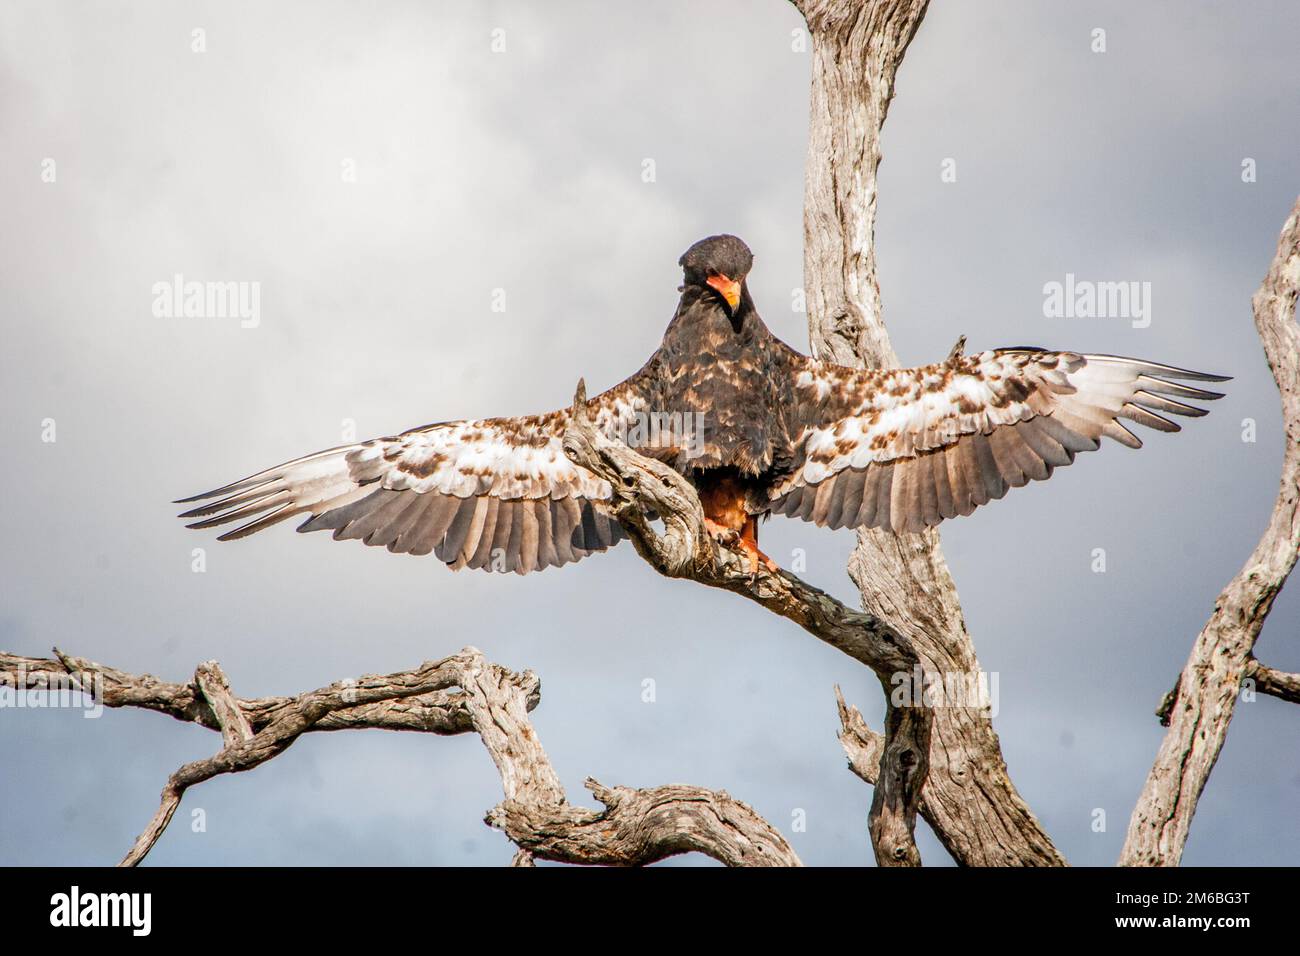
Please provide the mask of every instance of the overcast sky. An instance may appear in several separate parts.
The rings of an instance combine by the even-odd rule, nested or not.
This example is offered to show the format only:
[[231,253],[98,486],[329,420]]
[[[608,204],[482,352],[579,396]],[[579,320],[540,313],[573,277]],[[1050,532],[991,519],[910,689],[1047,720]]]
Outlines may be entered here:
[[[728,230],[746,238],[757,258],[749,285],[775,333],[806,349],[805,317],[791,308],[800,281],[809,54],[791,49],[801,19],[787,3],[87,3],[10,1],[0,6],[0,382],[1,649],[38,656],[58,647],[127,670],[186,681],[199,661],[219,658],[240,696],[301,692],[349,676],[403,669],[474,644],[495,661],[542,676],[535,725],[573,800],[590,805],[583,778],[639,787],[678,782],[727,789],[775,823],[807,864],[869,864],[868,789],[847,771],[836,737],[835,682],[878,729],[883,708],[876,679],[858,664],[738,597],[660,578],[628,547],[546,574],[492,576],[280,528],[230,545],[183,528],[170,501],[339,441],[349,420],[361,439],[439,420],[548,410],[568,403],[579,375],[600,389],[636,370],[656,346],[676,302],[677,256],[698,237]],[[1023,344],[1132,355],[1236,376],[1210,416],[1134,452],[1115,445],[944,528],[943,540],[984,669],[999,674],[998,733],[1016,786],[1072,863],[1111,864],[1162,733],[1151,712],[1173,682],[1218,593],[1258,540],[1276,493],[1282,450],[1278,403],[1248,308],[1300,183],[1299,7],[1292,3],[935,3],[908,53],[884,137],[877,240],[886,320],[905,364],[937,361],[963,332],[973,349]],[[194,789],[148,861],[157,864],[506,864],[514,848],[480,821],[502,791],[479,739],[368,732],[308,736],[256,771]],[[219,746],[214,733],[148,713],[2,710],[0,723],[0,864],[115,863],[153,812],[168,773]],[[1185,863],[1300,863],[1300,712],[1264,697],[1241,706],[1197,814]],[[843,567],[854,536],[777,518],[763,528],[764,549],[785,565],[804,548],[807,580],[857,604]],[[1044,287],[1067,278],[1150,283],[1150,320],[1044,317]],[[186,279],[260,284],[258,322],[156,315],[154,283]],[[1257,649],[1265,663],[1300,670],[1300,601],[1295,584],[1277,602]],[[927,864],[950,862],[929,831],[919,834]]]

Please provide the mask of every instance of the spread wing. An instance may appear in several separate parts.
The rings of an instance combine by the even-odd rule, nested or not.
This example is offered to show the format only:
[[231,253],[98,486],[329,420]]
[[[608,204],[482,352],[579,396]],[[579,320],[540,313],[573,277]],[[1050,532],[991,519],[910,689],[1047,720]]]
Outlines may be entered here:
[[[181,518],[200,518],[190,528],[208,528],[235,522],[245,522],[220,536],[221,541],[247,536],[291,517],[307,515],[297,531],[332,530],[335,540],[355,539],[399,553],[433,554],[456,570],[465,567],[522,574],[568,563],[608,548],[623,538],[622,528],[600,505],[611,496],[609,484],[571,462],[562,451],[562,438],[571,413],[567,409],[544,415],[439,423],[387,437],[321,451],[266,470],[182,502],[216,499],[183,513]],[[649,401],[650,378],[645,370],[588,402],[593,422],[611,436],[622,433]]]
[[1077,452],[1096,450],[1103,435],[1135,449],[1142,443],[1119,419],[1170,433],[1180,427],[1157,412],[1198,417],[1207,412],[1181,400],[1216,400],[1221,394],[1181,384],[1174,380],[1223,381],[1228,379],[1130,358],[1028,349],[1007,349],[953,357],[944,363],[912,369],[859,370],[807,360],[795,369],[793,415],[799,453],[796,470],[770,490],[771,511],[833,527],[867,527],[916,532],[1004,496],[1008,488],[1048,478],[1055,468],[1072,463]]

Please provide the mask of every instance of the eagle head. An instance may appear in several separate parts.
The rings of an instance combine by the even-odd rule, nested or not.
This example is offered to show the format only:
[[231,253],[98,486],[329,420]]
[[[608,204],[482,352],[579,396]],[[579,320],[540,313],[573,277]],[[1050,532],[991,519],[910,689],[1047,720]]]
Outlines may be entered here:
[[753,264],[753,254],[742,240],[732,235],[718,235],[705,238],[695,243],[680,257],[679,262],[683,269],[685,285],[711,289],[725,304],[729,315],[734,317],[744,297],[744,281]]

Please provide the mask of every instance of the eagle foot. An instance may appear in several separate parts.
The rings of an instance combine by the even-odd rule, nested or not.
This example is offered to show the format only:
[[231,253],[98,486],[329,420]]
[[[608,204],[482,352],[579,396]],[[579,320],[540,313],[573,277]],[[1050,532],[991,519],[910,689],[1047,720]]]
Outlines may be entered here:
[[779,566],[772,559],[750,542],[742,537],[740,544],[740,549],[747,559],[751,580],[756,579],[760,563],[772,574],[778,574],[780,570]]
[[739,542],[741,538],[740,531],[736,529],[717,522],[706,516],[704,522],[706,529],[717,542],[724,545],[729,545]]
[[706,516],[704,520],[706,529],[715,540],[724,547],[743,556],[746,561],[751,580],[756,579],[760,564],[769,572],[775,574],[779,572],[779,566],[757,547],[756,520],[751,517],[747,518],[745,524],[739,529]]

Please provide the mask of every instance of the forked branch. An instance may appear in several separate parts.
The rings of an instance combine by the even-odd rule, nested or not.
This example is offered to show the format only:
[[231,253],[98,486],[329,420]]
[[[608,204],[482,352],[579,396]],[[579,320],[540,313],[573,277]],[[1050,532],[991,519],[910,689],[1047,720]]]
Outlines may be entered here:
[[485,660],[481,652],[469,646],[456,655],[404,672],[345,681],[292,697],[240,699],[231,692],[227,678],[215,660],[200,664],[190,684],[174,684],[146,675],[134,675],[55,651],[55,660],[0,654],[0,684],[21,692],[71,689],[90,694],[107,707],[141,707],[221,732],[224,746],[214,756],[186,764],[168,778],[157,810],[120,865],[133,866],[141,862],[163,834],[188,788],[220,774],[248,771],[285,751],[303,732],[374,728],[443,734],[478,732],[498,769],[506,798],[485,819],[519,846],[514,865],[531,865],[534,858],[602,865],[644,865],[678,853],[698,851],[731,866],[798,866],[801,862],[779,832],[745,804],[724,793],[679,784],[642,790],[604,786],[589,778],[586,785],[605,806],[602,812],[571,805],[527,715],[540,701],[540,682],[532,672],[516,673]]

